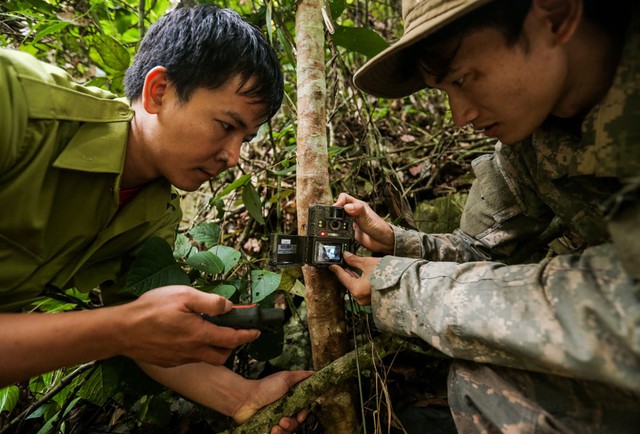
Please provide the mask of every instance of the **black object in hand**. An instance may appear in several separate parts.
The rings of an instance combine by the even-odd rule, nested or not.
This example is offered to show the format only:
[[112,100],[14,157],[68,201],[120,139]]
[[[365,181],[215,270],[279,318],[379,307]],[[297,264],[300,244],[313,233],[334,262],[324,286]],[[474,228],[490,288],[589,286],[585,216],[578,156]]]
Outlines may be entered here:
[[266,332],[272,332],[281,328],[284,321],[284,310],[276,308],[261,308],[255,303],[250,305],[236,305],[227,313],[220,315],[211,315],[201,314],[204,319],[217,325],[227,327],[238,329],[257,329]]

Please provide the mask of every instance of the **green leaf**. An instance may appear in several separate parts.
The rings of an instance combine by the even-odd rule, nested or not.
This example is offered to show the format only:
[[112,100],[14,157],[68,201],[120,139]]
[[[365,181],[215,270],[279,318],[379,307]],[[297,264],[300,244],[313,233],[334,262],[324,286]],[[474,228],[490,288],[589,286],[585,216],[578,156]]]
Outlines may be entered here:
[[266,224],[262,215],[262,205],[257,191],[254,186],[250,182],[244,186],[242,194],[242,199],[245,206],[251,216],[257,221],[262,224]]
[[217,274],[223,272],[225,268],[225,264],[223,262],[219,257],[214,254],[210,252],[200,252],[190,257],[184,261],[184,263],[193,267],[200,271],[211,274]]
[[19,395],[19,389],[16,385],[13,385],[0,389],[0,413],[5,411],[11,413],[16,406],[18,401]]
[[373,57],[380,52],[390,46],[380,35],[371,29],[365,28],[348,27],[337,25],[333,36],[333,40],[336,45],[341,46],[349,50],[363,54],[369,58]]
[[237,265],[241,258],[241,253],[237,250],[227,246],[218,245],[213,247],[208,250],[214,254],[223,262],[224,266],[224,273],[227,273],[233,269]]
[[225,188],[224,188],[222,192],[218,194],[215,198],[211,199],[210,204],[224,197],[231,192],[241,187],[245,184],[250,180],[251,176],[250,174],[245,174],[230,184]]
[[178,234],[175,241],[174,246],[173,255],[175,259],[179,259],[189,257],[193,250],[197,250],[190,242],[189,238],[183,234]]
[[236,293],[237,289],[234,285],[225,284],[221,284],[216,286],[207,288],[208,289],[202,289],[206,292],[216,294],[229,299]]
[[68,22],[60,21],[55,21],[48,24],[43,27],[38,31],[34,37],[33,41],[30,43],[34,44],[41,40],[44,37],[51,34],[60,32],[62,29],[66,28],[69,24]]
[[128,68],[130,61],[130,55],[126,47],[113,37],[101,34],[96,34],[94,37],[94,46],[104,63],[104,66],[114,71],[123,72]]
[[252,290],[252,301],[257,303],[270,295],[278,288],[281,277],[279,274],[265,270],[251,270]]
[[341,16],[344,11],[346,7],[345,1],[343,0],[331,0],[329,4],[329,6],[332,16],[334,20]]
[[220,238],[220,233],[221,231],[219,225],[212,223],[200,223],[188,231],[188,234],[192,237],[194,241],[203,244],[208,248],[217,244]]
[[189,285],[190,281],[187,274],[182,270],[179,264],[175,261],[171,247],[164,239],[157,237],[150,237],[143,245],[138,255],[134,261],[128,274],[126,283],[123,291],[131,293],[139,296],[152,289],[163,286],[172,285]]

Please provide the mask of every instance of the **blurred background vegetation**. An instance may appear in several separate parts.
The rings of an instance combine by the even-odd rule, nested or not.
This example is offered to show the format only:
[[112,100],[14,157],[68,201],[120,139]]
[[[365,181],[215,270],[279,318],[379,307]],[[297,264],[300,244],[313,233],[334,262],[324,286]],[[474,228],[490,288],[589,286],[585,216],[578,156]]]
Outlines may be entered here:
[[[275,370],[308,368],[309,357],[304,324],[304,284],[296,273],[274,276],[265,270],[269,234],[276,232],[295,233],[296,109],[296,53],[294,37],[295,0],[220,0],[6,0],[0,3],[0,45],[25,51],[61,67],[80,82],[123,94],[123,76],[147,27],[172,8],[205,3],[231,8],[261,29],[278,52],[285,75],[285,101],[279,113],[261,129],[258,137],[243,149],[240,164],[193,193],[182,195],[185,214],[173,254],[199,286],[241,302],[247,297],[242,281],[262,279],[261,302],[286,307],[293,313],[278,343],[269,342],[247,354],[241,351],[229,365],[246,376],[264,375]],[[327,102],[327,127],[332,195],[345,191],[368,202],[381,215],[398,224],[416,227],[427,232],[448,232],[456,228],[471,179],[469,162],[494,144],[469,130],[453,128],[444,95],[429,89],[399,100],[382,100],[365,95],[352,85],[352,75],[363,63],[401,35],[402,21],[399,0],[330,0],[325,1]],[[182,399],[147,380],[127,360],[113,360],[108,364],[90,364],[56,371],[0,391],[0,432],[217,432],[229,427],[229,420]],[[398,390],[398,398],[415,402],[443,399],[433,385],[429,397],[402,389],[402,380],[424,381],[423,369],[434,368],[433,364],[409,358],[404,366],[396,364],[397,382],[390,378],[389,391]],[[199,252],[214,252],[221,261],[207,267],[189,267],[188,259]],[[33,308],[48,311],[75,309],[77,305],[50,300]],[[395,428],[375,423],[368,426],[375,432],[392,432]],[[312,417],[301,432],[320,432]]]

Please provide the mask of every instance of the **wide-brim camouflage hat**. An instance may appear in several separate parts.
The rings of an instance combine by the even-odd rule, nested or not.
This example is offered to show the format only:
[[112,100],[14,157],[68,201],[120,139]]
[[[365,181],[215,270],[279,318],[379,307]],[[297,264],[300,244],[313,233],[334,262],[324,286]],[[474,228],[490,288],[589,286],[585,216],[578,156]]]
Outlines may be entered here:
[[367,62],[354,76],[354,83],[360,89],[374,96],[389,98],[401,98],[426,87],[424,81],[418,70],[406,71],[404,57],[408,48],[443,27],[480,6],[488,3],[493,0],[402,0],[402,8],[404,27],[404,34],[399,40]]

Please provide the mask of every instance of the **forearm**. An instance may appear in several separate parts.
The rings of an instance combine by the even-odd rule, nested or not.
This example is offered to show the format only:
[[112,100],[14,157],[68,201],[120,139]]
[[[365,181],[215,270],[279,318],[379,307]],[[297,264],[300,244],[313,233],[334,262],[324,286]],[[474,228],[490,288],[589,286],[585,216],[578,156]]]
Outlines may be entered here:
[[539,264],[508,266],[493,262],[462,263],[431,263],[423,261],[389,257],[383,259],[372,275],[372,304],[376,323],[382,329],[403,335],[418,336],[452,357],[595,380],[640,391],[640,352],[637,337],[640,332],[640,303],[634,294],[637,289],[622,269],[611,246],[602,246],[586,250],[581,257],[561,256]]
[[48,314],[39,313],[25,314],[0,314],[0,386],[10,384],[46,372],[66,366],[111,357],[121,352],[117,320],[112,307],[99,310]]
[[403,229],[392,225],[395,237],[395,244],[394,255],[410,258],[415,258],[426,259],[432,261],[443,261],[466,262],[490,259],[486,252],[487,250],[483,244],[458,230],[452,234],[428,234],[417,231]]
[[246,379],[223,366],[215,366],[202,363],[196,363],[170,368],[162,368],[151,364],[138,362],[138,364],[150,377],[185,397],[215,410],[224,415],[231,416],[240,408],[250,394],[249,390],[251,381]]

